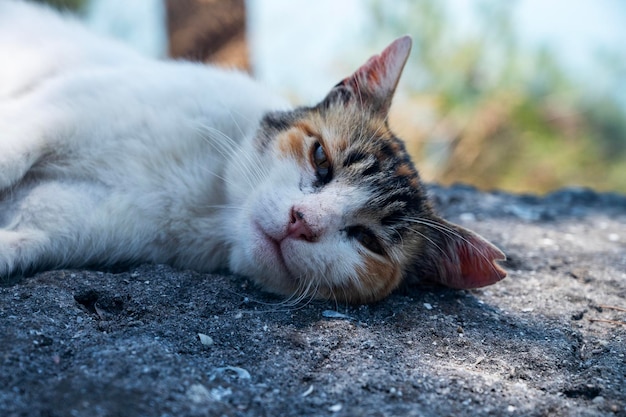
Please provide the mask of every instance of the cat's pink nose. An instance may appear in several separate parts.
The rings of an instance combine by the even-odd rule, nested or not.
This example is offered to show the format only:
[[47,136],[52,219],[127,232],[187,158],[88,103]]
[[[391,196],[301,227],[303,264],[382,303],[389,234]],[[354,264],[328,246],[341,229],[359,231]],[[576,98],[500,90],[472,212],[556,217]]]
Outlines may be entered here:
[[296,239],[300,239],[312,242],[316,240],[317,236],[312,230],[310,226],[305,219],[303,213],[299,211],[294,207],[292,207],[289,224],[287,230],[287,236]]

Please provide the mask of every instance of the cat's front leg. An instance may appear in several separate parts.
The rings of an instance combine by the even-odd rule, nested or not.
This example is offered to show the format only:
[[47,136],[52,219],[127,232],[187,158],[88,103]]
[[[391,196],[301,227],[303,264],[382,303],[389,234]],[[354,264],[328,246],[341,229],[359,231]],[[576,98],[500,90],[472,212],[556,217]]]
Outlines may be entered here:
[[27,273],[48,268],[55,268],[88,262],[97,245],[107,239],[93,231],[92,217],[100,218],[98,214],[94,214],[106,191],[96,183],[86,182],[67,182],[38,178],[38,184],[21,183],[6,193],[0,193],[0,279],[19,274]]
[[27,272],[41,263],[41,254],[45,252],[45,247],[48,240],[44,233],[40,231],[18,231],[0,230],[0,279]]
[[31,112],[19,112],[21,106],[14,105],[20,103],[3,103],[0,107],[0,191],[13,186],[18,183],[38,160],[44,155],[46,132],[54,137],[54,130],[50,123],[50,117],[35,107]]
[[15,185],[23,178],[33,165],[37,162],[39,155],[35,150],[23,149],[19,144],[15,146],[1,146],[6,144],[0,145],[0,191],[7,189]]
[[0,191],[13,186],[19,182],[40,157],[40,153],[35,139],[30,133],[22,132],[15,126],[5,126],[0,120]]

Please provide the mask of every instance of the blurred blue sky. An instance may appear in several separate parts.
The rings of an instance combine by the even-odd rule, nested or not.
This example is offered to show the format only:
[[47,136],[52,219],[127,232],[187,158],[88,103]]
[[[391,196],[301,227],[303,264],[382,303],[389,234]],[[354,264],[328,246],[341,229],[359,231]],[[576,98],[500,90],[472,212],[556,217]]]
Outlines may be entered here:
[[[253,61],[256,74],[271,85],[306,101],[316,100],[330,87],[392,39],[381,40],[380,45],[367,45],[366,35],[373,25],[366,1],[354,0],[320,0],[313,2],[302,0],[248,0]],[[600,52],[610,52],[620,57],[622,64],[622,80],[626,79],[626,0],[505,0],[515,2],[514,23],[522,45],[534,48],[542,46],[550,49],[581,81],[615,93],[615,77],[604,73],[598,58]],[[476,17],[475,8],[486,0],[439,0],[445,3],[455,24],[456,36],[464,37],[476,32],[480,22]],[[626,96],[626,84],[621,83],[621,96]]]
[[[369,2],[360,0],[247,0],[252,61],[256,77],[300,102],[309,103],[321,99],[328,89],[392,39],[381,39],[380,44],[372,45],[366,40],[373,23],[368,7]],[[626,0],[500,0],[515,2],[514,22],[521,42],[528,47],[544,46],[549,48],[579,80],[590,88],[618,96],[626,107]],[[100,31],[109,32],[124,38],[146,53],[155,56],[163,56],[166,50],[165,42],[164,9],[161,0],[93,0],[88,12],[89,23]],[[456,36],[466,36],[476,31],[478,23],[474,8],[487,0],[440,0],[445,3],[455,23]],[[607,73],[599,56],[603,53],[613,54],[621,64],[619,74]]]

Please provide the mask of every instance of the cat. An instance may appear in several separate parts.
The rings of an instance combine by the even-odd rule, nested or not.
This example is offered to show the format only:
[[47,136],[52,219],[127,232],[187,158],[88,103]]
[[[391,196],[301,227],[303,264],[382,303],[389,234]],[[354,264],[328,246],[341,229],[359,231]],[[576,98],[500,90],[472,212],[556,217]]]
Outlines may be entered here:
[[363,304],[384,298],[404,281],[428,280],[455,288],[471,288],[494,284],[507,274],[496,262],[504,259],[503,252],[477,234],[440,218],[431,207],[422,182],[402,142],[388,126],[388,110],[412,44],[409,36],[399,38],[331,89],[317,105],[296,107],[242,73],[181,61],[159,61],[144,57],[121,44],[91,33],[72,17],[16,0],[0,1],[0,253],[0,278],[49,269],[157,263],[204,272],[223,270],[250,277],[264,289],[293,299],[318,298]]

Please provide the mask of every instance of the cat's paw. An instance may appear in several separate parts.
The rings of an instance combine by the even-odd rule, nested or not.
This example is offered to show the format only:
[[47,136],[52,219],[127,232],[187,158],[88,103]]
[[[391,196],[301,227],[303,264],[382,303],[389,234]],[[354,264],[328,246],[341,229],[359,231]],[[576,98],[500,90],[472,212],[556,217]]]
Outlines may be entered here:
[[38,256],[41,252],[43,240],[43,233],[32,232],[28,233],[3,230],[0,230],[0,278],[7,278],[30,269],[37,264]]

